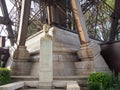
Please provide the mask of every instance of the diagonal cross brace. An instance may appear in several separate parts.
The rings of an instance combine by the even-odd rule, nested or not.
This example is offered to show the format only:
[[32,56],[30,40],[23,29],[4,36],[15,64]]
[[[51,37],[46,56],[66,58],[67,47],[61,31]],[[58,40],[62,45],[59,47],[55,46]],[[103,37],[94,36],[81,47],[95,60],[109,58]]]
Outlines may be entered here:
[[9,24],[11,25],[14,24],[10,21],[12,20],[9,20],[4,17],[0,16],[0,24],[9,25]]
[[[6,0],[0,0],[0,5],[2,12],[4,18],[8,21],[10,21],[8,12],[7,7],[5,1]],[[15,43],[14,38],[14,34],[13,33],[11,24],[8,24],[6,25],[8,34],[10,38],[11,45],[14,45],[14,41]],[[1,19],[3,19],[2,17]]]

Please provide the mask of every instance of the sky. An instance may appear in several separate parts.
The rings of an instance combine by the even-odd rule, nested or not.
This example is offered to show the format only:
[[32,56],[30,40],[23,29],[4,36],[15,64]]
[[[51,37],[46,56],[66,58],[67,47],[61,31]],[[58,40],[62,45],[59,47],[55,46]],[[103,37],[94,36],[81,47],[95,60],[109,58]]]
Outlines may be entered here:
[[[13,6],[11,2],[9,0],[5,0],[6,2],[7,7],[8,11],[9,13],[10,11],[11,10]],[[10,46],[10,42],[9,39],[6,38],[6,46]],[[3,31],[0,33],[0,36],[6,36],[7,37],[6,33]],[[2,14],[1,7],[0,10],[0,16],[4,16]],[[1,24],[0,26],[0,32],[1,30]]]
[[0,9],[0,16],[2,16],[1,7]]
[[[5,0],[7,5],[8,12],[11,10],[13,5],[12,4],[9,0]],[[2,13],[0,8],[0,16],[2,16]]]

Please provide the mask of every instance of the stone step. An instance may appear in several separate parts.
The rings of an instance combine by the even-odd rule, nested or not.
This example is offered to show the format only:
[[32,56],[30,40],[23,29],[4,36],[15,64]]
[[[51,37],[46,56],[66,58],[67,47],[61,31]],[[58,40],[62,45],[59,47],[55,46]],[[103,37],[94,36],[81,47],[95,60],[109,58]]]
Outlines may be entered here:
[[[56,80],[78,80],[78,79],[82,80],[87,79],[87,76],[54,76],[53,79]],[[38,77],[36,76],[11,76],[12,80],[19,81],[27,81],[25,80],[29,81],[34,80],[38,80]]]
[[20,88],[24,87],[24,82],[22,81],[18,81],[20,82],[15,82],[3,85],[0,86],[0,90],[18,90],[16,89]]
[[[66,88],[67,84],[67,83],[72,82],[73,82],[73,80],[69,81],[71,80],[54,80],[52,83],[52,87],[56,89],[60,89],[58,88],[62,89]],[[39,85],[39,81],[24,81],[26,89],[27,88],[37,88],[35,89],[40,88]],[[77,81],[76,79],[75,82],[76,80],[81,87],[86,87],[87,85],[87,83],[83,81],[79,82],[79,80]]]
[[[65,81],[61,80],[61,81],[54,80],[52,83],[52,88],[56,88],[54,89],[58,88],[56,89],[61,88],[59,89],[63,88],[62,89],[66,87],[67,83],[68,82],[70,81]],[[39,83],[41,82],[37,81],[24,81],[25,87],[26,88],[37,88],[35,89],[40,88],[42,89],[43,88],[39,86]],[[47,84],[46,83],[46,85],[47,85]],[[46,88],[45,87],[45,89],[46,89]]]
[[84,80],[88,78],[87,76],[54,76],[54,78],[53,76],[54,80]]
[[[38,85],[40,85],[40,82],[38,81],[24,81],[25,87],[23,88],[28,89],[42,89],[49,90],[47,89],[55,90],[62,90],[60,89],[65,90],[66,88],[79,88],[79,83],[78,85],[77,81],[70,81],[66,80],[68,81],[63,80],[59,81],[61,80],[54,80],[52,83],[52,87],[48,87],[47,85],[48,84],[44,82],[42,87]],[[45,86],[44,87],[44,85],[45,85]],[[52,88],[53,89],[51,89],[51,88]],[[68,90],[69,90],[70,89],[68,89]]]
[[68,81],[77,81],[78,82],[80,86],[86,86],[87,84],[87,78],[89,77],[85,76],[54,76],[54,80],[55,80],[59,81],[57,80],[62,81],[62,80],[65,81],[63,80]]
[[[86,86],[87,84],[87,76],[54,76],[53,79],[54,77],[54,81],[77,81],[80,85],[81,86]],[[37,81],[38,79],[38,77],[32,76],[12,76],[12,80],[17,81]]]
[[38,80],[38,77],[36,76],[11,76],[12,80],[15,81],[32,81],[30,80],[34,81]]
[[64,89],[37,89],[31,88],[33,89],[22,89],[25,90],[66,90]]

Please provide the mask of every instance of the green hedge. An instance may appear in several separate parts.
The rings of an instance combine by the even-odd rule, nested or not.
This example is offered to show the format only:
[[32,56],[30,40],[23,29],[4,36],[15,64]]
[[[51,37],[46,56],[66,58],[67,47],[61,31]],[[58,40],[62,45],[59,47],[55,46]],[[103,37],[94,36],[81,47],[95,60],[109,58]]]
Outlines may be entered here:
[[112,85],[111,76],[107,74],[99,72],[94,73],[90,74],[90,76],[88,78],[88,90],[109,90],[109,89],[111,86]]
[[0,68],[0,85],[3,85],[11,82],[10,73],[11,71],[9,69],[5,68]]

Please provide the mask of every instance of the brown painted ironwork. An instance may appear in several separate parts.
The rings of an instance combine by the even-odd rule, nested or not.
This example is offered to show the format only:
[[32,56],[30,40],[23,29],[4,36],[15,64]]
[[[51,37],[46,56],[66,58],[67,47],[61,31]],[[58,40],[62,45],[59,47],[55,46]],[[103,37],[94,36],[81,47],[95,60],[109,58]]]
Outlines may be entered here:
[[[44,24],[49,22],[49,24],[54,25],[60,28],[66,29],[70,31],[74,31],[76,32],[75,20],[74,20],[72,11],[70,3],[70,0],[31,0],[31,5],[29,23],[29,29],[27,33],[27,36],[29,36],[37,32],[38,31],[42,30],[43,23]],[[112,36],[110,34],[110,30],[114,32],[115,30],[114,40],[119,40],[120,38],[120,31],[119,33],[120,28],[119,19],[117,20],[118,22],[117,26],[117,30],[112,29],[113,24],[111,18],[113,14],[111,13],[119,12],[115,10],[105,2],[107,0],[79,0],[84,16],[86,23],[87,28],[90,39],[91,38],[102,41],[106,42],[109,41]],[[12,29],[6,31],[6,25],[3,25],[2,19],[1,20],[2,23],[0,25],[0,33],[3,29],[6,33],[10,31],[13,33],[12,36],[15,36],[13,37],[12,37],[14,40],[14,44],[17,40],[17,38],[19,30],[20,15],[21,11],[22,0],[9,0],[13,5],[11,11],[7,14],[9,14],[9,18],[12,23],[12,25],[8,25],[12,27]],[[48,18],[47,7],[50,6],[49,9],[51,10],[49,10],[51,14]],[[11,39],[11,36],[11,35],[12,34],[8,33],[8,37],[9,35]],[[116,7],[116,3],[114,8],[119,8],[117,7]],[[117,1],[120,2],[119,0]]]

